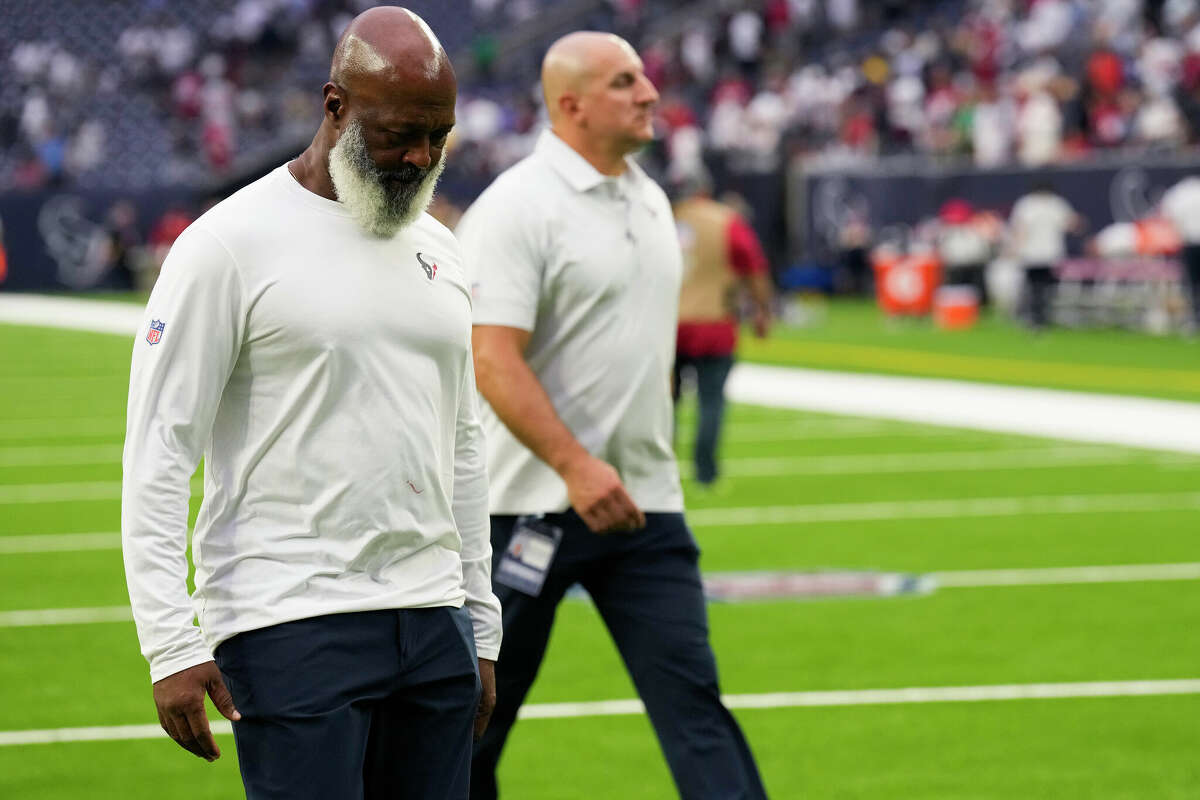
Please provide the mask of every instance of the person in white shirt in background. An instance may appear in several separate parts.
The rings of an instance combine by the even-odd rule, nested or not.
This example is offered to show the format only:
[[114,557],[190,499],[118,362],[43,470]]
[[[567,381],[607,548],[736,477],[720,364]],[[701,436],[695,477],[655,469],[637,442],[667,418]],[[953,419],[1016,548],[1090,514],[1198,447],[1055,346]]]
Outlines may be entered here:
[[1025,270],[1029,307],[1029,323],[1035,330],[1045,328],[1049,323],[1049,298],[1055,283],[1054,267],[1067,255],[1067,234],[1083,232],[1085,222],[1064,199],[1055,192],[1051,183],[1043,181],[1035,185],[1033,191],[1019,199],[1014,205],[1010,217],[1010,242],[1016,257],[1022,264]]
[[[484,729],[494,701],[493,665],[502,638],[499,604],[491,589],[486,466],[470,350],[471,300],[456,240],[425,212],[442,166],[443,145],[455,121],[456,80],[444,50],[422,19],[404,9],[381,6],[353,20],[338,44],[323,95],[323,122],[307,151],[211,209],[186,230],[173,247],[151,296],[133,354],[124,458],[122,533],[128,587],[142,650],[148,661],[161,725],[180,746],[210,761],[220,756],[204,711],[205,693],[232,723],[247,798],[467,798],[472,737]],[[205,460],[204,497],[192,542],[196,587],[189,603],[186,560],[189,480],[202,454]]]
[[1164,195],[1161,202],[1161,211],[1175,228],[1183,243],[1182,259],[1190,298],[1192,315],[1191,324],[1193,332],[1200,330],[1200,177],[1190,176],[1171,187]]
[[714,656],[709,641],[698,549],[684,518],[682,493],[672,441],[672,403],[670,387],[683,260],[670,205],[664,192],[628,156],[652,139],[652,112],[659,95],[644,74],[641,60],[626,41],[608,34],[581,32],[557,41],[544,57],[542,79],[552,129],[543,132],[533,154],[498,177],[465,214],[457,230],[470,269],[475,297],[473,342],[487,438],[495,586],[504,608],[505,644],[496,667],[498,702],[491,725],[475,749],[471,791],[475,800],[497,797],[496,769],[505,740],[541,664],[559,601],[576,581],[587,590],[609,629],[643,700],[681,796],[689,800],[763,800],[766,795],[752,755],[736,721],[721,702]]

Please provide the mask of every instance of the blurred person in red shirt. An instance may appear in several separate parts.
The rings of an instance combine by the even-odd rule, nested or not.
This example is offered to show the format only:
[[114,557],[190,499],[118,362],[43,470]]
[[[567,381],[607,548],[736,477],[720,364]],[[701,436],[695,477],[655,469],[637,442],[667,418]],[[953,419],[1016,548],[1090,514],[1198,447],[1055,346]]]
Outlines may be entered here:
[[693,451],[694,478],[701,486],[711,486],[719,476],[716,453],[724,411],[724,386],[732,365],[737,340],[739,303],[743,292],[748,293],[753,308],[752,323],[756,336],[765,337],[770,327],[772,294],[766,257],[755,233],[742,216],[730,206],[712,199],[708,175],[695,174],[675,184],[674,212],[684,258],[684,272],[681,289],[673,386],[676,403],[680,398],[682,372],[694,369],[698,393],[699,419]]

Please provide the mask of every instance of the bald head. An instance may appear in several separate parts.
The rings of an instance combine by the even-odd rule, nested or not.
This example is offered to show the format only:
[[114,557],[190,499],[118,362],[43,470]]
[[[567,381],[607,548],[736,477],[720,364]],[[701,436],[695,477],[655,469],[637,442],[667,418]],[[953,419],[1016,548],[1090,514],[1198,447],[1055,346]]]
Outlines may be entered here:
[[543,61],[541,74],[544,97],[552,124],[562,116],[560,101],[564,94],[578,95],[586,89],[589,83],[601,78],[610,63],[629,58],[640,61],[632,47],[623,39],[613,34],[590,31],[581,31],[569,34],[559,39],[549,48]]
[[625,169],[624,156],[638,149],[653,139],[653,110],[659,95],[645,73],[641,59],[629,43],[615,35],[601,32],[576,32],[559,39],[548,50],[542,65],[542,84],[552,131],[605,174],[618,174]]
[[391,6],[380,6],[366,11],[355,18],[343,33],[336,47],[331,64],[330,81],[347,88],[368,79],[409,79],[419,76],[431,81],[437,79],[445,71],[453,72],[447,55],[439,40],[422,18],[407,9]]
[[456,117],[457,82],[446,52],[428,25],[417,15],[400,7],[380,6],[360,14],[347,27],[336,46],[327,83],[323,87],[324,119],[313,144],[299,160],[314,191],[343,203],[370,234],[387,237],[421,216],[430,201],[443,165],[443,154]]

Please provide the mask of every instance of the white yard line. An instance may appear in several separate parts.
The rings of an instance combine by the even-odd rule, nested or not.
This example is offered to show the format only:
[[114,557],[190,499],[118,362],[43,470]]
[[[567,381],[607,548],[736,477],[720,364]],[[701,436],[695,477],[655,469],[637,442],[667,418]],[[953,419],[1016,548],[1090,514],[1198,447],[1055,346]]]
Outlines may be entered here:
[[930,577],[937,588],[962,588],[1136,582],[1150,582],[1200,579],[1200,562],[1186,563],[1121,565],[1051,568],[948,571],[932,573]]
[[[1145,457],[1145,453],[1098,446],[1067,446],[1046,448],[1023,448],[1014,450],[930,451],[903,453],[864,453],[842,456],[810,456],[754,458],[729,458],[722,461],[723,471],[730,475],[845,474],[878,473],[950,469],[999,469],[1121,463]],[[0,447],[0,466],[66,466],[103,464],[120,465],[123,448],[120,444],[101,445],[47,445]],[[1173,465],[1200,465],[1200,459],[1183,456],[1161,461]]]
[[[76,482],[0,485],[0,505],[49,503],[78,501],[119,500],[121,496],[122,481],[94,481],[92,482]],[[201,481],[192,481],[192,497],[199,497],[202,492]]]
[[[865,474],[950,471],[977,471],[1015,469],[1033,469],[1107,465],[1138,462],[1200,465],[1200,459],[1189,456],[1155,456],[1128,450],[1093,446],[1068,446],[1068,447],[1004,450],[951,451],[898,453],[870,453],[839,456],[810,456],[763,458],[728,458],[721,461],[722,473],[731,476],[779,476]],[[682,471],[690,475],[690,462],[681,462]]]
[[[911,430],[907,428],[900,428],[890,421],[850,417],[844,418],[832,417],[828,419],[815,420],[811,419],[741,420],[725,418],[721,437],[725,441],[769,441],[779,439],[832,438],[863,436],[874,436]],[[681,422],[678,429],[680,438],[689,439],[695,436],[697,426],[693,423]],[[933,434],[941,433],[941,429],[933,428]]]
[[93,533],[59,534],[42,534],[0,535],[0,554],[24,554],[121,549],[120,532],[95,532]]
[[121,499],[121,481],[95,481],[93,482],[77,482],[30,484],[0,485],[0,504],[29,504],[80,501]]
[[73,436],[97,436],[110,435],[115,438],[124,437],[125,421],[122,417],[104,417],[82,418],[63,417],[59,418],[14,419],[0,420],[0,439],[16,439],[47,438]]
[[852,521],[1017,516],[1035,514],[1082,514],[1200,510],[1200,492],[1176,493],[1061,495],[874,502],[696,509],[687,513],[688,520],[695,527],[777,524],[798,524]]
[[732,401],[777,407],[900,420],[930,424],[1176,451],[1200,453],[1200,403],[933,379],[846,373],[739,363],[731,373],[727,394]]
[[58,625],[105,623],[131,621],[133,617],[129,606],[113,606],[109,607],[69,608],[5,611],[0,613],[0,628],[9,627],[34,627]]
[[[1045,699],[1115,697],[1200,694],[1200,679],[1177,680],[994,685],[796,692],[732,695],[724,695],[722,699],[730,709],[760,709],[810,707],[831,707],[888,704],[910,704]],[[639,700],[613,700],[584,703],[566,703],[527,705],[522,708],[519,717],[529,719],[644,714],[644,707]]]
[[[928,575],[934,589],[947,588],[1007,587],[1067,584],[1179,581],[1200,579],[1200,562],[1182,563],[1036,568],[993,570],[969,570],[934,572]],[[104,607],[36,609],[5,611],[0,612],[0,628],[123,622],[133,620],[129,606]],[[117,536],[113,534],[79,534],[75,536]]]
[[[962,702],[1162,696],[1200,694],[1200,679],[1054,683],[790,692],[723,695],[726,707],[743,710]],[[98,741],[154,739],[166,737],[160,726],[153,724],[0,731],[0,746],[10,746]],[[526,704],[519,712],[519,719],[552,719],[640,715],[646,713],[643,704],[634,698],[593,702]],[[209,723],[214,734],[227,735],[232,732],[231,724],[223,719]]]
[[[878,438],[929,438],[965,435],[963,429],[927,426],[916,424],[898,425],[893,421],[849,417],[832,419],[819,422],[804,420],[773,422],[742,422],[726,421],[722,429],[721,438],[724,443],[743,443]],[[677,441],[692,441],[695,436],[695,427],[680,425]]]
[[123,447],[119,444],[85,445],[0,447],[0,466],[63,466],[105,464],[121,464]]

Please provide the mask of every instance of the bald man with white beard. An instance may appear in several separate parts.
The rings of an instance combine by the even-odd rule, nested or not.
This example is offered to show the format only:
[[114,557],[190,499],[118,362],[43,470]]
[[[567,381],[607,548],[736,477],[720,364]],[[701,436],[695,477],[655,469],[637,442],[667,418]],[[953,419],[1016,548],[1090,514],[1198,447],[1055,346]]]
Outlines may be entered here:
[[653,111],[658,95],[630,44],[610,34],[580,32],[557,41],[546,54],[541,78],[552,128],[542,134],[532,155],[497,178],[465,215],[458,228],[475,293],[473,342],[488,452],[494,585],[503,607],[505,644],[496,666],[498,703],[491,725],[476,747],[470,795],[477,800],[497,798],[496,768],[506,738],[541,664],[559,601],[575,582],[586,588],[618,647],[650,717],[681,797],[687,800],[761,800],[766,795],[753,758],[737,722],[721,702],[715,660],[710,646],[696,544],[684,518],[682,493],[672,444],[672,400],[669,392],[683,260],[666,194],[628,156],[651,140]]
[[[457,243],[447,230],[425,213],[443,163],[443,147],[455,121],[456,81],[445,52],[424,21],[402,8],[380,7],[357,16],[340,39],[323,92],[323,121],[303,154],[209,210],[178,239],[164,265],[133,349],[124,462],[122,533],[128,589],[162,727],[181,747],[211,762],[221,755],[204,712],[205,694],[232,723],[243,781],[249,799],[467,798],[472,739],[485,729],[495,698],[493,668],[502,636],[499,604],[491,589],[486,470],[470,348],[471,300]],[[187,592],[189,478],[204,455],[204,496],[192,541],[196,591]]]

